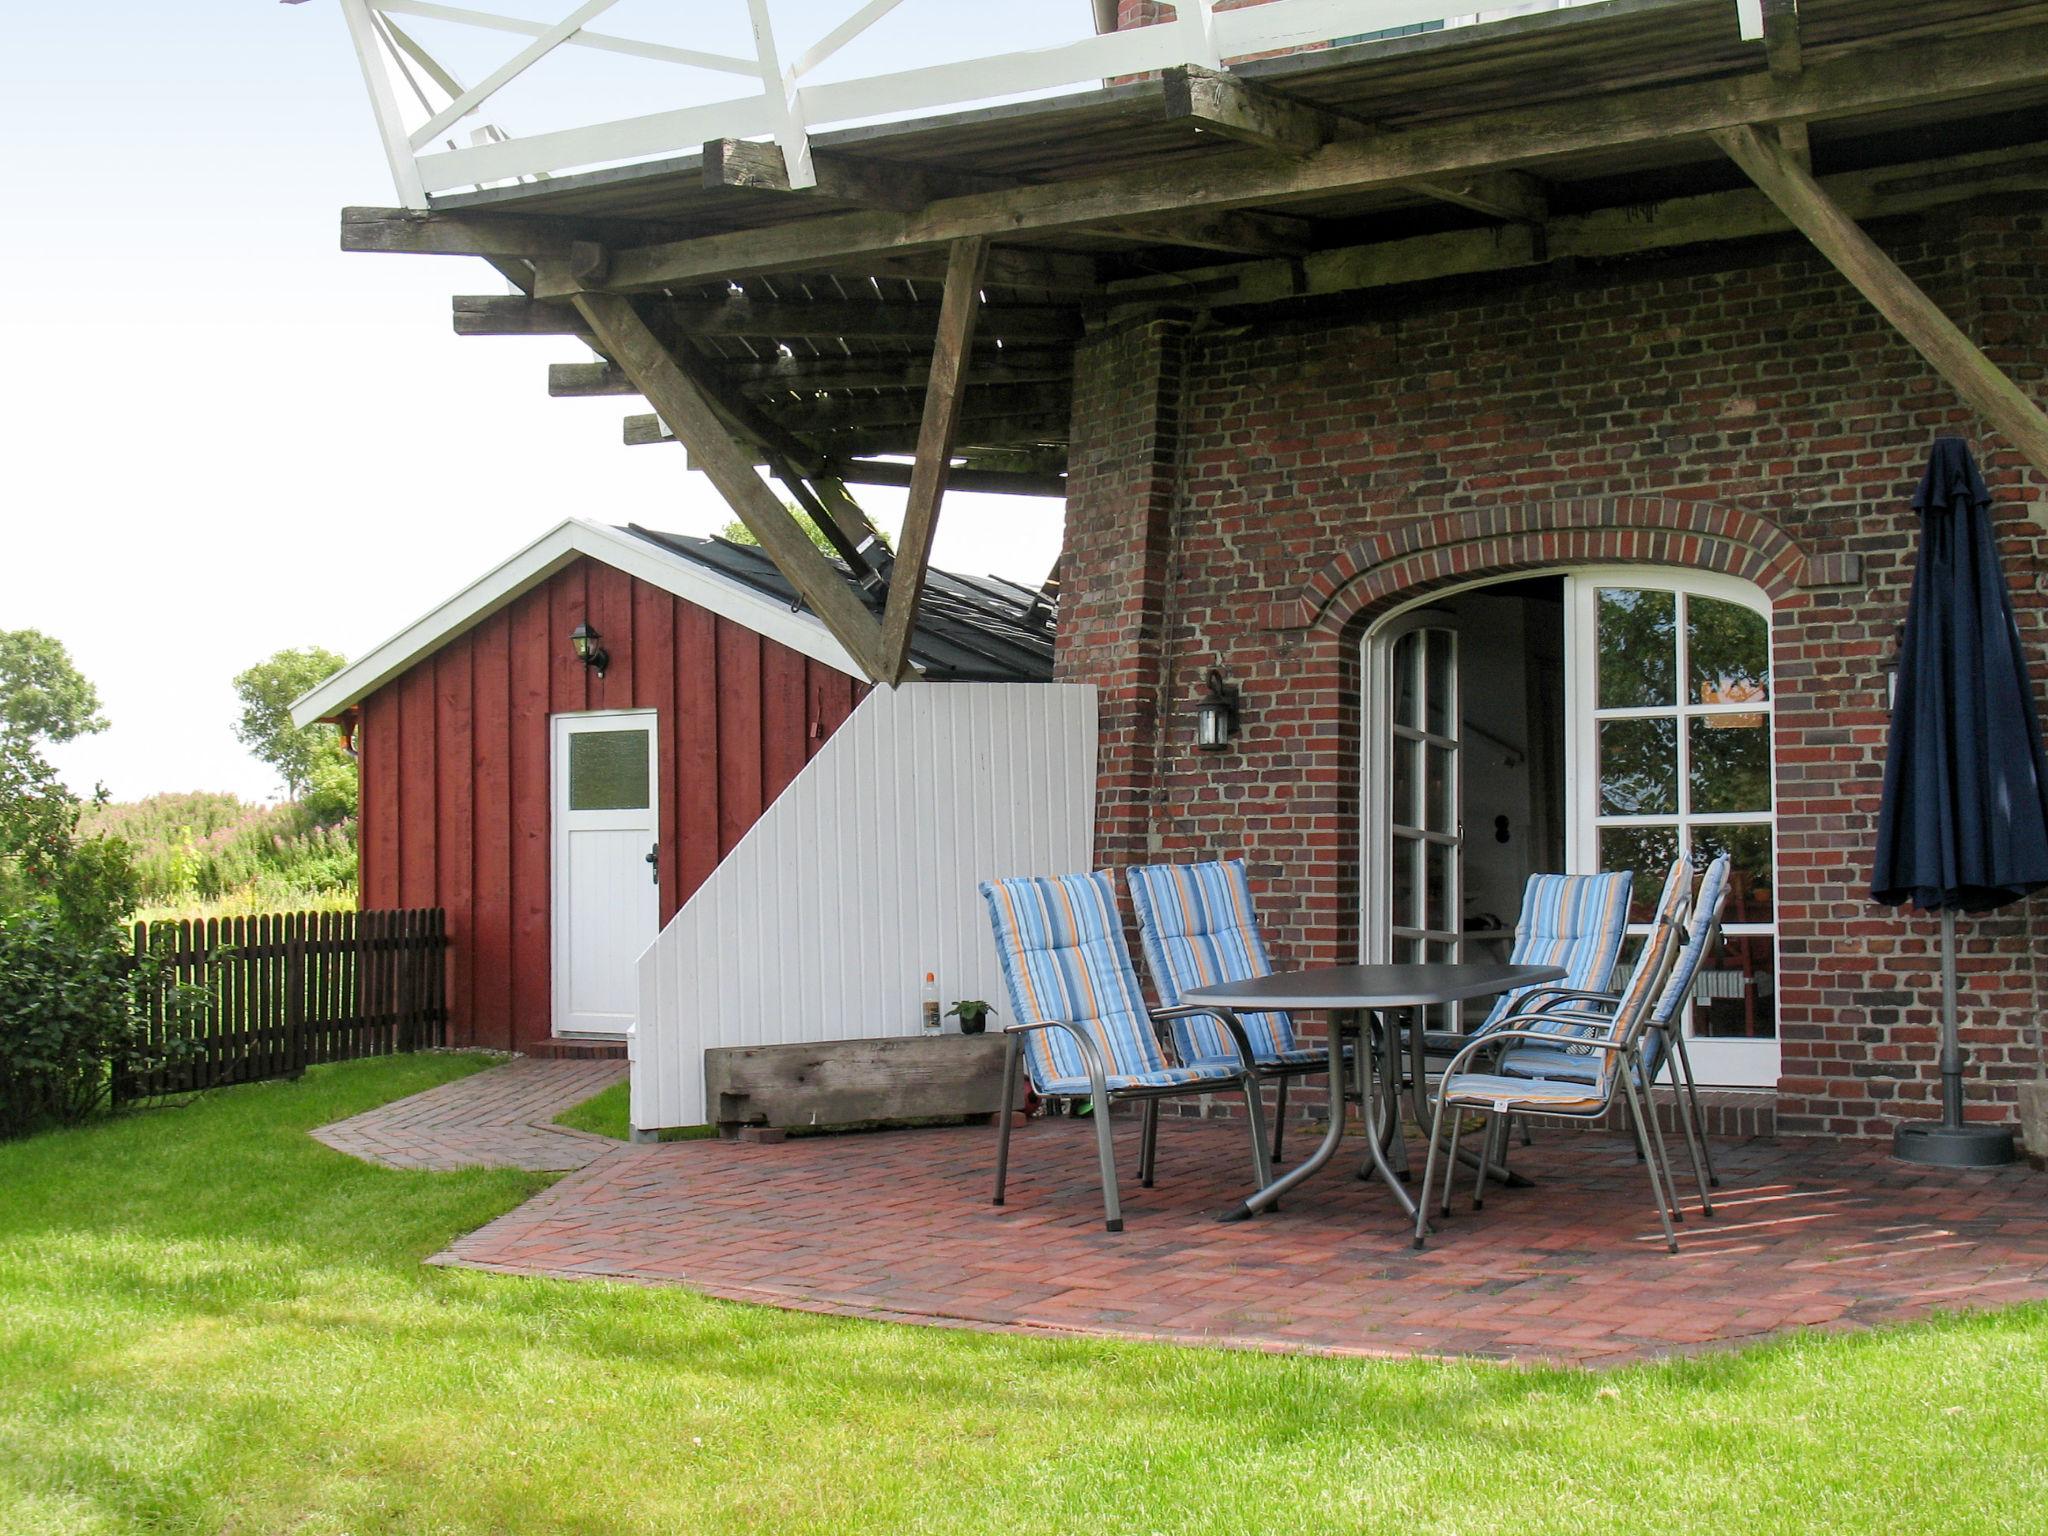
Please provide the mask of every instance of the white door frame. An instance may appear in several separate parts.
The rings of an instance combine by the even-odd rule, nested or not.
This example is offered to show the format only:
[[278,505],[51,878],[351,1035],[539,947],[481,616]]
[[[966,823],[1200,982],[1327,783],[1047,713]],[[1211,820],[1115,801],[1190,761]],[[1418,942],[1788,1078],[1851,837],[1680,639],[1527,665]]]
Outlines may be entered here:
[[[1564,566],[1499,573],[1419,596],[1376,620],[1361,638],[1363,686],[1359,802],[1362,811],[1360,961],[1370,964],[1389,957],[1391,741],[1391,657],[1395,638],[1428,621],[1429,610],[1464,592],[1547,577],[1565,581],[1565,792],[1567,873],[1592,872],[1598,868],[1597,783],[1591,778],[1596,762],[1591,660],[1583,651],[1590,636],[1584,621],[1599,586],[1681,591],[1744,605],[1764,617],[1768,647],[1775,639],[1770,600],[1761,590],[1741,579],[1716,573],[1656,565]],[[1692,1037],[1689,1051],[1703,1081],[1716,1084],[1775,1086],[1780,1072],[1780,1045],[1776,1037],[1754,1041]],[[1775,686],[1768,701],[1740,708],[1773,717],[1766,729],[1771,751],[1771,814],[1757,823],[1771,829],[1774,891],[1778,862]],[[1779,961],[1774,923],[1737,926],[1736,931],[1772,939],[1774,970]]]
[[[580,731],[624,724],[647,730],[649,803],[644,812],[633,811],[636,827],[644,820],[653,848],[660,848],[660,764],[658,711],[650,708],[551,713],[550,717],[550,887],[551,1031],[556,1035],[612,1036],[613,1032],[568,1028],[571,930],[568,918],[568,838],[571,830],[567,806],[569,741]],[[658,866],[649,872],[654,895],[646,941],[651,943],[660,929]],[[587,816],[603,813],[580,812],[572,814]]]

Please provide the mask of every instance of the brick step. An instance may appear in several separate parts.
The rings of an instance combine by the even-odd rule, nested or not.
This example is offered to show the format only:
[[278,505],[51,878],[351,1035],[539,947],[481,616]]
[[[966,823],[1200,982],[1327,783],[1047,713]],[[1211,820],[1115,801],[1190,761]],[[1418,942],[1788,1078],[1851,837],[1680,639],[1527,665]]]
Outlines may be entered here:
[[551,1037],[529,1048],[524,1054],[534,1058],[546,1060],[627,1060],[627,1049],[624,1040],[561,1037]]

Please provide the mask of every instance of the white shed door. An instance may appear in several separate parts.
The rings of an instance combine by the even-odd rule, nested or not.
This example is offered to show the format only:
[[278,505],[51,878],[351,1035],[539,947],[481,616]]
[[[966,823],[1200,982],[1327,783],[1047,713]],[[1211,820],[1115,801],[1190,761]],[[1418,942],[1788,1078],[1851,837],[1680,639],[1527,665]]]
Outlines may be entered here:
[[553,1027],[556,1034],[622,1035],[634,1024],[638,999],[637,960],[658,929],[658,844],[656,718],[654,711],[608,711],[554,717],[552,750],[553,872]]

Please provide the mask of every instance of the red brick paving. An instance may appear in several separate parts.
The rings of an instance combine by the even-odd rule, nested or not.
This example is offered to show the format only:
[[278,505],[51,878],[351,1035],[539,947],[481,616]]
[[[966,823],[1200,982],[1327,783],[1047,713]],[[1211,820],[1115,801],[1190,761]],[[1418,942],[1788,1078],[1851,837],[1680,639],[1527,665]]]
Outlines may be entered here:
[[[1089,1125],[1043,1119],[1017,1131],[1008,1206],[988,1204],[994,1144],[990,1128],[917,1130],[751,1146],[705,1141],[620,1149],[440,1254],[434,1261],[521,1273],[675,1283],[718,1297],[817,1311],[963,1327],[1098,1334],[1315,1353],[1473,1356],[1514,1361],[1606,1364],[1744,1343],[1796,1327],[1847,1328],[2048,1295],[2048,1177],[2022,1168],[1969,1174],[1905,1168],[1875,1146],[1786,1140],[1720,1146],[1719,1219],[1688,1218],[1677,1257],[1665,1254],[1641,1170],[1623,1141],[1589,1134],[1552,1134],[1514,1157],[1539,1187],[1489,1192],[1485,1211],[1470,1212],[1465,1191],[1427,1250],[1417,1254],[1388,1194],[1333,1166],[1274,1214],[1227,1226],[1210,1217],[1245,1193],[1248,1157],[1236,1126],[1170,1122],[1161,1126],[1160,1186],[1147,1192],[1125,1178],[1126,1232],[1103,1232]],[[1119,1132],[1121,1166],[1135,1168],[1135,1127]]]
[[441,1170],[480,1166],[549,1171],[580,1169],[619,1147],[618,1141],[551,1123],[553,1116],[626,1077],[625,1061],[517,1059],[312,1131],[314,1137],[332,1148],[383,1166]]

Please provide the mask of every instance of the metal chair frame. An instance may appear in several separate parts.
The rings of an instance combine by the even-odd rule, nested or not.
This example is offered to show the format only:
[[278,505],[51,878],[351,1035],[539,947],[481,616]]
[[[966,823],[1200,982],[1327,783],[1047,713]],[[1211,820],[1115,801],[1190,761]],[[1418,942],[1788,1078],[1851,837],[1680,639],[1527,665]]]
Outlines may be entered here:
[[[1107,1232],[1121,1232],[1123,1224],[1109,1108],[1117,1102],[1145,1103],[1139,1169],[1141,1186],[1154,1187],[1159,1102],[1165,1099],[1214,1092],[1233,1082],[1246,1099],[1257,1188],[1271,1183],[1259,1079],[1251,1070],[1195,1084],[1109,1086],[1110,1077],[1099,1042],[1082,1023],[1063,1020],[1013,1022],[1002,1027],[1006,1042],[993,1205],[1004,1206],[1016,1086],[1024,1035],[1037,1031],[1060,1028],[1074,1040],[1086,1066],[1091,1088]],[[1172,1061],[1171,1041],[1163,1027],[1174,1018],[1199,1015],[1220,1016],[1212,1007],[1184,1007],[1147,1012],[1167,1060]],[[1251,1059],[1251,1046],[1241,1024],[1232,1016],[1221,1019],[1237,1041],[1241,1060]]]
[[[1646,1167],[1669,1252],[1677,1253],[1670,1169],[1659,1120],[1644,1115],[1640,1045],[1685,941],[1682,908],[1679,920],[1660,918],[1638,965],[1654,967],[1634,1009],[1620,1003],[1612,1015],[1592,1021],[1608,1029],[1607,1037],[1566,1036],[1571,1047],[1621,1058],[1595,1083],[1587,1086],[1588,1107],[1570,1109],[1504,1094],[1458,1101],[1462,1113],[1452,1116],[1452,1133],[1442,1198],[1442,1215],[1449,1215],[1452,1177],[1465,1110],[1477,1109],[1488,1116],[1474,1184],[1475,1209],[1482,1205],[1489,1156],[1510,1115],[1537,1116],[1579,1121],[1599,1119],[1613,1107],[1617,1094],[1622,1095]],[[1517,1011],[1465,1045],[1446,1067],[1438,1087],[1421,1189],[1418,1195],[1414,1248],[1421,1249],[1425,1242],[1430,1189],[1434,1178],[1446,1109],[1452,1102],[1457,1078],[1481,1052],[1498,1051],[1517,1041],[1556,1047],[1561,1039],[1555,1031],[1517,1027],[1525,1019],[1545,1019],[1546,1014]]]

